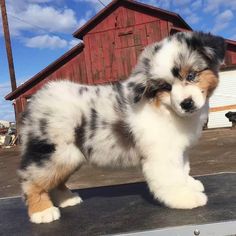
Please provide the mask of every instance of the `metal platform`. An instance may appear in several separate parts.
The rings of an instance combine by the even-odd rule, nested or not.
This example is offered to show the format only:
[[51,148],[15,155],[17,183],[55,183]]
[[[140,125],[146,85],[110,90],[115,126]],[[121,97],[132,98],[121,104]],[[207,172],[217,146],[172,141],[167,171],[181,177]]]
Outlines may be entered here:
[[3,199],[0,200],[0,235],[19,236],[49,235],[64,236],[74,236],[72,235],[84,236],[120,234],[123,235],[149,235],[147,236],[156,235],[189,235],[187,236],[196,235],[236,235],[236,173],[226,173],[222,174],[212,175],[198,177],[204,183],[209,200],[208,204],[204,207],[191,210],[177,210],[169,209],[159,204],[153,200],[149,192],[145,183],[140,183],[80,190],[80,196],[85,200],[82,204],[77,206],[61,209],[61,219],[49,224],[33,224],[29,222],[24,204],[20,197]]

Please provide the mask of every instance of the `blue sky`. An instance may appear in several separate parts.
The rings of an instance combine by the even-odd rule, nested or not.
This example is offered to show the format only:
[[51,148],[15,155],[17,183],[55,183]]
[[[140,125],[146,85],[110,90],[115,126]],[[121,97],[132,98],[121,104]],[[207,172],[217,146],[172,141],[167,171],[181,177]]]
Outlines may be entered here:
[[[104,7],[98,0],[6,0],[10,28],[14,61],[17,81],[18,86],[38,72],[60,56],[74,45],[80,41],[72,37],[72,33]],[[175,12],[181,15],[194,30],[200,30],[220,35],[227,38],[236,40],[236,0],[168,0],[147,0],[142,2]],[[0,35],[0,120],[14,120],[14,114],[12,106],[12,102],[5,102],[4,97],[10,90],[9,75],[3,35],[1,26]],[[101,0],[106,6],[111,0]]]

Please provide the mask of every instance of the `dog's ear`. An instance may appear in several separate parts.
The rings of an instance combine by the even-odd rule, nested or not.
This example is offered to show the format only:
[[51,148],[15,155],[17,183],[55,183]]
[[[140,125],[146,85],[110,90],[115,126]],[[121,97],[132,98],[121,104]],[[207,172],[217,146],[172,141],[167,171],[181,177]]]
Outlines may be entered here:
[[226,44],[224,38],[217,36],[215,36],[209,33],[198,32],[194,32],[194,37],[196,37],[197,41],[201,43],[200,47],[201,45],[202,50],[199,48],[206,57],[211,60],[218,63],[219,64],[223,62],[225,56],[226,48]]
[[157,92],[158,93],[165,91],[171,91],[172,87],[171,85],[164,80],[163,79],[153,80],[155,79],[150,79],[143,83],[137,83],[134,87],[134,103],[136,103],[140,101],[143,98],[151,99],[157,96]]

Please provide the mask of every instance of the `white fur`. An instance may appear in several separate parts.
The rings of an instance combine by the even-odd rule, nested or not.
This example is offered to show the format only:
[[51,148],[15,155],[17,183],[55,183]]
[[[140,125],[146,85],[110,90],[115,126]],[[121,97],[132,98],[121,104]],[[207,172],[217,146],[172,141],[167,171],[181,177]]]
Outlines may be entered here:
[[70,206],[73,206],[82,203],[82,199],[76,193],[72,193],[69,189],[64,190],[54,189],[50,194],[51,197],[53,202],[55,205],[60,207],[63,208]]
[[38,223],[36,224],[45,223],[49,223],[53,221],[58,220],[60,217],[60,212],[58,208],[56,207],[51,207],[39,212],[33,213],[30,217],[30,221],[33,223]]

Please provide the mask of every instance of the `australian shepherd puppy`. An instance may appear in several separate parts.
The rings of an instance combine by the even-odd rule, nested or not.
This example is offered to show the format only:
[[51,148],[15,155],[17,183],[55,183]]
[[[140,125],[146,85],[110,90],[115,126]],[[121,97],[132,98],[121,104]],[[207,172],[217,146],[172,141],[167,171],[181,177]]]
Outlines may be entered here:
[[191,33],[178,33],[163,40],[147,47],[142,53],[130,77],[126,80],[106,85],[91,86],[81,85],[67,81],[50,82],[33,96],[24,115],[21,129],[22,143],[22,160],[19,172],[23,191],[26,198],[30,220],[35,223],[46,223],[59,219],[60,215],[59,207],[73,206],[82,202],[81,198],[70,191],[65,184],[72,173],[77,170],[85,163],[89,163],[99,166],[125,167],[140,165],[150,190],[154,198],[171,208],[190,209],[205,205],[207,201],[203,184],[189,175],[188,149],[197,141],[208,118],[208,100],[218,83],[218,71],[225,54],[225,44],[223,38],[198,32]]

